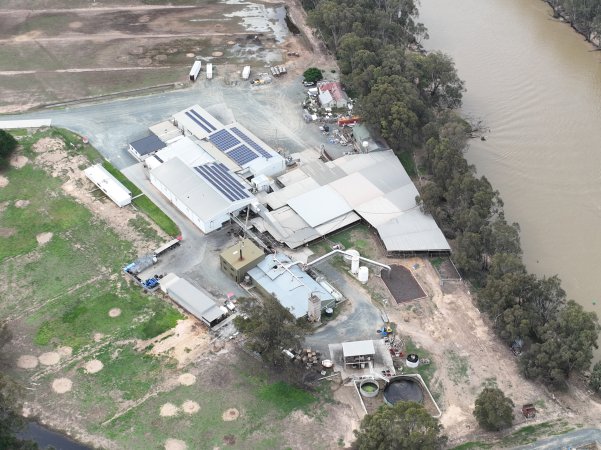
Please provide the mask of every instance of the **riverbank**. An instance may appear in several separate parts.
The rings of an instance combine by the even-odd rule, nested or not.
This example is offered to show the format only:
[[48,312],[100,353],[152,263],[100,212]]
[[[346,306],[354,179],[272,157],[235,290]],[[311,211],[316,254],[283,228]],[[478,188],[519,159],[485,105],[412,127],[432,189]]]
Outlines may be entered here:
[[596,33],[590,35],[583,30],[579,28],[577,24],[573,22],[571,17],[567,14],[561,6],[554,6],[552,0],[542,0],[550,6],[553,11],[553,18],[558,19],[565,23],[569,24],[571,28],[579,34],[583,36],[587,42],[588,42],[596,48],[596,50],[601,50],[601,35]]

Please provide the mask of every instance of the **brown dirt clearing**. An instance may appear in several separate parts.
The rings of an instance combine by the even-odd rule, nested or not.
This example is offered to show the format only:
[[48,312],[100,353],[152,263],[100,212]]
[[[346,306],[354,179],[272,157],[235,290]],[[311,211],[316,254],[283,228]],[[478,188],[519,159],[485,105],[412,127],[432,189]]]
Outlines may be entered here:
[[175,405],[171,403],[166,403],[161,406],[160,411],[160,416],[163,417],[172,417],[177,415],[180,411],[180,409]]
[[239,411],[235,408],[230,408],[225,411],[222,415],[223,422],[224,421],[234,421],[238,419],[240,415]]
[[52,383],[52,388],[55,393],[62,394],[71,391],[72,387],[72,382],[70,379],[66,378],[57,378],[59,379],[55,379]]
[[182,409],[185,413],[189,414],[193,414],[197,413],[200,409],[200,405],[196,402],[191,400],[186,400],[182,405]]
[[15,203],[15,207],[19,208],[23,208],[27,207],[30,203],[30,201],[28,200],[17,200]]
[[57,364],[60,360],[60,356],[59,353],[55,352],[46,352],[39,356],[39,360],[42,365],[44,365],[48,366]]
[[103,364],[101,361],[97,360],[91,360],[86,363],[84,367],[85,371],[89,374],[93,374],[98,372],[103,369]]
[[7,178],[1,175],[0,176],[0,188],[2,188],[8,185],[9,181]]
[[114,318],[119,317],[121,314],[121,309],[119,308],[111,308],[108,313],[109,317]]
[[57,349],[57,354],[58,352],[61,357],[62,358],[66,358],[71,356],[73,352],[73,350],[72,348],[68,346],[64,346]]
[[181,440],[172,438],[166,440],[164,448],[166,449],[164,450],[185,450],[188,448],[185,442]]
[[36,356],[30,355],[23,355],[18,358],[17,363],[17,367],[24,369],[32,369],[38,366],[38,359]]
[[43,232],[45,233],[41,233],[36,236],[36,241],[37,239],[38,244],[43,245],[49,242],[53,236],[53,233],[51,232]]
[[185,386],[189,386],[193,385],[196,381],[196,377],[192,374],[188,373],[184,374],[183,374],[178,377],[178,380],[180,384]]
[[28,158],[22,155],[15,155],[10,158],[9,162],[12,167],[19,169],[23,167],[29,162]]

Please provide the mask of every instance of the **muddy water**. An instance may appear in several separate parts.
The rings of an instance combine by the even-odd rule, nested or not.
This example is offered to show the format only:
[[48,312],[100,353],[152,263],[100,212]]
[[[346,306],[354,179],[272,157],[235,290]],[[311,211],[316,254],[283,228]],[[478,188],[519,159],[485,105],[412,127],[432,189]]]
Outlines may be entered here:
[[525,263],[530,271],[542,275],[559,274],[569,297],[601,316],[601,52],[595,52],[568,26],[552,19],[547,5],[539,0],[421,0],[421,20],[429,30],[430,38],[425,44],[426,48],[443,50],[454,58],[459,74],[466,82],[467,91],[464,97],[464,115],[481,120],[490,128],[486,141],[473,140],[466,155],[468,161],[476,166],[479,173],[487,176],[502,196],[508,218],[520,223]]

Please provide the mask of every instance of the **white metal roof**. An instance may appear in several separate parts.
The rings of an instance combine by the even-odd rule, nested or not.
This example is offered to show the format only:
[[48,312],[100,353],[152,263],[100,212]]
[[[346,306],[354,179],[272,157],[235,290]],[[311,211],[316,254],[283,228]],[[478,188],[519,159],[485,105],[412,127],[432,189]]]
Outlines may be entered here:
[[214,161],[214,159],[195,142],[189,137],[183,137],[155,154],[163,163],[177,157],[189,167],[193,167]]
[[181,202],[195,215],[205,222],[211,220],[216,216],[231,209],[232,207],[241,208],[251,203],[254,198],[252,195],[245,199],[232,202],[214,188],[192,168],[187,166],[183,161],[176,157],[168,161],[151,171],[151,175],[157,179],[163,185]]
[[96,164],[84,170],[85,175],[96,185],[114,202],[121,207],[131,203],[132,196],[131,192],[112,175],[100,164]]
[[330,186],[326,185],[300,195],[288,201],[289,206],[297,212],[310,226],[315,227],[351,211],[352,209],[340,194],[339,194]]
[[350,357],[366,355],[371,355],[375,354],[374,344],[372,340],[366,340],[362,341],[345,342],[342,344],[343,353],[344,357]]
[[[223,128],[225,126],[209,113],[198,105],[197,104],[173,115],[173,117],[179,125],[183,126],[189,132],[199,139],[203,139],[216,130]],[[201,120],[198,116],[202,117]]]
[[319,187],[319,184],[311,178],[308,177],[300,181],[273,192],[265,196],[264,200],[272,209],[276,209],[286,205],[288,201],[300,195],[305,192],[312,190]]
[[166,289],[167,294],[177,303],[187,311],[202,320],[209,324],[215,320],[221,317],[224,313],[212,299],[205,293],[186,280],[175,276],[175,278],[171,279]]
[[334,189],[354,208],[375,198],[382,196],[383,192],[374,185],[359,172],[356,172],[330,183],[330,186]]

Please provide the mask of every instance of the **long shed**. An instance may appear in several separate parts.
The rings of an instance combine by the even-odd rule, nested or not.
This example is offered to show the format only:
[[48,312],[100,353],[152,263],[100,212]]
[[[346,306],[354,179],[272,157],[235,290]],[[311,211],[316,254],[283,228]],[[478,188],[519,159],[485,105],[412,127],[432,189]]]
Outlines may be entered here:
[[100,164],[96,164],[84,170],[85,175],[100,189],[118,206],[121,207],[125,206],[131,203],[132,199],[132,195],[130,191],[112,175]]

